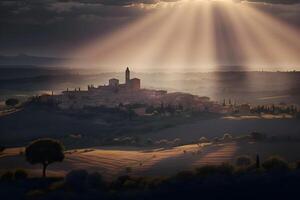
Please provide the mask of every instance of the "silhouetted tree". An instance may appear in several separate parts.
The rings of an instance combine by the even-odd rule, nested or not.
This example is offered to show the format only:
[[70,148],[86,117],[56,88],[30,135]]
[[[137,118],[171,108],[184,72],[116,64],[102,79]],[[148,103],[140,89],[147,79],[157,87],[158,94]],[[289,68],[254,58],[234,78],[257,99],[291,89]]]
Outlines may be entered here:
[[132,120],[136,115],[136,114],[132,108],[128,108],[128,114],[129,120]]
[[162,114],[164,114],[166,110],[165,109],[164,103],[162,101],[159,109],[159,113]]
[[14,106],[18,104],[19,102],[19,100],[14,98],[10,98],[6,100],[5,103],[7,106]]
[[223,101],[223,106],[226,106],[226,102],[224,98]]
[[260,158],[258,153],[256,156],[256,168],[260,168]]
[[37,164],[39,163],[43,165],[43,177],[47,176],[46,175],[46,169],[48,165],[55,162],[59,162],[63,161],[64,157],[63,149],[64,149],[63,145],[58,141],[57,140],[49,139],[38,139],[29,144],[26,148],[25,153],[26,159],[29,163],[33,164]]
[[289,168],[289,166],[287,162],[281,158],[279,157],[273,157],[275,156],[271,157],[264,162],[262,163],[262,167],[267,170],[288,170]]

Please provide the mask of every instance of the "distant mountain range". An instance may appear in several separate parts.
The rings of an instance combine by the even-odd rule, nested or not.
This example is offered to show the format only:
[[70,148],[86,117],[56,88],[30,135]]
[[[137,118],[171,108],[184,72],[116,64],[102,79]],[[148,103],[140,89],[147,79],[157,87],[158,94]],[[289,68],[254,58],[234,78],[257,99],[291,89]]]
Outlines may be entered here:
[[37,66],[41,66],[41,67],[45,66],[48,67],[62,65],[62,64],[71,60],[73,59],[68,58],[48,57],[33,56],[24,54],[18,54],[20,55],[12,56],[0,55],[0,65],[3,65],[1,67],[7,67],[7,65],[18,65],[18,67],[22,67],[26,68],[26,66],[28,66],[32,67],[32,65]]

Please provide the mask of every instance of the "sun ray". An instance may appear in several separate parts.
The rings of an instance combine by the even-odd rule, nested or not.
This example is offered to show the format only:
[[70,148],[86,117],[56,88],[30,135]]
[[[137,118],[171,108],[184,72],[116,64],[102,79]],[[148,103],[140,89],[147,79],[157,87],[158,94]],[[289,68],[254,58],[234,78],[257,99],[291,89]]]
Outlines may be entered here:
[[[97,40],[91,42],[73,51],[73,55],[76,57],[84,57],[88,58],[88,63],[90,64],[95,63],[96,66],[99,66],[99,61],[103,66],[105,65],[110,66],[115,64],[117,53],[120,57],[120,51],[129,52],[130,46],[137,45],[141,45],[138,43],[133,43],[135,37],[140,37],[139,34],[145,32],[147,28],[155,26],[166,14],[165,9],[158,9],[154,11],[149,11],[150,13],[134,22],[128,25],[125,25],[114,32],[109,34],[108,35]],[[77,64],[82,65],[82,63],[71,63],[72,66]],[[126,52],[123,56],[123,58],[126,57]]]
[[197,39],[193,46],[195,57],[195,64],[200,71],[204,70],[206,71],[213,70],[213,68],[216,64],[216,45],[214,35],[215,30],[213,25],[214,21],[212,13],[212,4],[209,2],[204,1],[199,5],[195,23],[196,29],[195,31],[197,35],[196,36]]
[[230,23],[231,30],[236,40],[234,44],[232,44],[231,48],[237,48],[241,55],[242,55],[242,59],[240,59],[240,64],[244,67],[241,69],[246,70],[251,70],[250,65],[253,69],[253,66],[264,63],[264,52],[262,52],[260,48],[257,48],[257,44],[256,46],[257,41],[252,32],[254,32],[253,28],[249,30],[249,25],[246,21],[244,15],[246,14],[247,15],[242,7],[241,8],[239,4],[232,4],[234,3],[230,4],[224,5],[224,10],[227,16],[228,22],[229,23]]
[[[287,67],[292,67],[299,64],[299,51],[297,50],[299,47],[298,43],[299,39],[294,38],[294,44],[287,42],[287,38],[290,32],[291,37],[295,37],[295,33],[292,28],[286,27],[286,36],[280,36],[280,31],[275,27],[279,22],[274,19],[270,20],[268,17],[268,20],[260,15],[261,12],[247,6],[245,7],[246,11],[248,20],[252,25],[252,29],[256,31],[256,35],[259,39],[258,48],[264,49],[264,50],[268,55],[268,65],[272,65],[272,69],[273,67],[278,65],[277,70],[287,69]],[[266,24],[272,24],[271,26]]]
[[[224,70],[224,65],[233,66],[237,67],[232,70],[256,69],[275,65],[284,68],[288,66],[294,66],[300,63],[299,53],[300,47],[299,31],[274,17],[261,11],[250,3],[242,3],[236,4],[229,1],[217,1],[185,0],[180,2],[166,3],[149,9],[153,9],[135,21],[129,24],[125,24],[118,30],[92,42],[74,51],[74,55],[88,58],[82,63],[113,70],[118,69],[122,66],[127,65],[133,66],[140,71],[147,70],[154,70],[158,69],[162,70],[185,71],[189,70],[206,71]],[[83,64],[79,63],[68,63],[73,66]]]
[[156,68],[158,67],[163,68],[160,66],[156,66],[159,64],[158,59],[163,55],[165,55],[163,51],[161,50],[166,46],[168,46],[168,41],[170,37],[172,34],[174,27],[178,21],[184,10],[179,7],[181,6],[177,6],[172,9],[174,10],[169,10],[168,15],[166,18],[162,18],[160,22],[159,23],[160,26],[153,31],[150,38],[145,39],[146,42],[142,47],[141,51],[137,53],[137,62],[142,68],[146,70],[150,68]]

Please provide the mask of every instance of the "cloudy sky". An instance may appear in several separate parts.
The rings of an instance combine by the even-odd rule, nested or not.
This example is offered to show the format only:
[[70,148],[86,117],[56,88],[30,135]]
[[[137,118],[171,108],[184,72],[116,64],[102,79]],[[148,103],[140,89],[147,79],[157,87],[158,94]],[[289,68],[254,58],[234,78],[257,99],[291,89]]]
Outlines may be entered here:
[[[22,53],[47,56],[72,56],[72,50],[101,37],[106,37],[119,29],[133,22],[158,9],[164,9],[169,4],[174,4],[176,0],[0,0],[0,54],[12,55]],[[254,5],[264,12],[270,14],[276,18],[280,18],[298,30],[300,26],[300,0],[247,0],[250,2],[255,2]],[[235,0],[236,4],[241,2],[239,0]]]

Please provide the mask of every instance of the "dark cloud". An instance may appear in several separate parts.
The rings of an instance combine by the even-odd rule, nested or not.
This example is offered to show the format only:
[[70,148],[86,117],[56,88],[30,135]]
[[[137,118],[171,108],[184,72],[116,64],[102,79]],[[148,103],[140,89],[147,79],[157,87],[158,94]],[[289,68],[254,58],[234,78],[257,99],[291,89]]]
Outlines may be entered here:
[[[0,0],[0,53],[31,53],[60,55],[86,42],[91,41],[95,38],[99,38],[116,30],[120,27],[137,20],[152,10],[144,9],[140,6],[136,6],[136,4],[155,4],[159,2],[175,2],[180,0]],[[273,5],[271,10],[268,6],[263,6],[262,10],[281,16],[291,23],[299,23],[299,12],[300,8],[295,9],[293,5],[286,5],[286,9],[280,6]],[[290,4],[299,2],[299,0],[247,0],[253,2],[260,2]]]
[[300,0],[247,0],[245,1],[252,2],[258,2],[263,3],[278,4],[296,4],[300,3]]
[[68,49],[72,49],[84,43],[113,31],[123,24],[129,23],[137,19],[145,13],[145,11],[133,7],[113,6],[106,6],[99,3],[95,4],[75,2],[66,2],[50,0],[42,1],[37,1],[32,0],[28,1],[0,1],[0,54],[30,53],[39,54],[46,54],[60,55],[66,53]]
[[101,3],[105,5],[131,5],[137,3],[150,4],[154,4],[160,1],[158,0],[102,0]]

